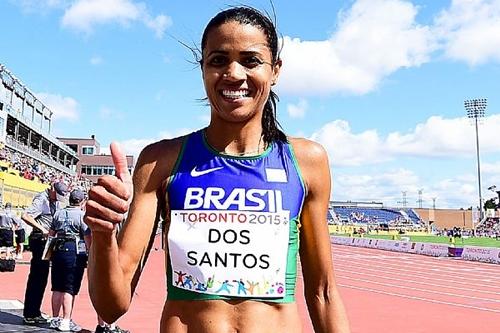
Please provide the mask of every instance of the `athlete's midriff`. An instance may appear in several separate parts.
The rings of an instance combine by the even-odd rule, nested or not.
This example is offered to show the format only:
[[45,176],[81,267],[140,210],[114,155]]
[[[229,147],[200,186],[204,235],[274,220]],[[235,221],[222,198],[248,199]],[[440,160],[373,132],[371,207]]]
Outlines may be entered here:
[[160,332],[165,333],[302,333],[302,325],[296,303],[277,304],[257,301],[221,300],[193,301],[181,301],[167,300],[163,311]]

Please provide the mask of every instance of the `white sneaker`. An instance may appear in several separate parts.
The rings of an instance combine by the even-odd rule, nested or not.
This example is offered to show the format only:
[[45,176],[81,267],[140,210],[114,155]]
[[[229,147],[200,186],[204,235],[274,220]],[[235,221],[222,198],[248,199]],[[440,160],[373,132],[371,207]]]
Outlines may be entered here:
[[49,327],[52,329],[54,329],[58,328],[61,318],[57,317],[54,317],[50,319]]
[[72,332],[78,332],[82,330],[82,327],[81,327],[72,320],[70,320],[70,328]]
[[82,328],[78,325],[72,320],[68,321],[63,319],[59,321],[59,325],[57,326],[57,330],[65,332],[77,332],[81,331]]

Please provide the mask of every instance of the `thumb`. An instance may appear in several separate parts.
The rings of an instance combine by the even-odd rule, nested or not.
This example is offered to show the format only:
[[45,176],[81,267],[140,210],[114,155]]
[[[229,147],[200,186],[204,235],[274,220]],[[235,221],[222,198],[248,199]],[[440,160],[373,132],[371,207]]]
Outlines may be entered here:
[[131,194],[132,180],[130,173],[128,169],[127,160],[126,156],[121,148],[117,142],[112,142],[110,145],[111,154],[115,168],[116,175],[127,187]]

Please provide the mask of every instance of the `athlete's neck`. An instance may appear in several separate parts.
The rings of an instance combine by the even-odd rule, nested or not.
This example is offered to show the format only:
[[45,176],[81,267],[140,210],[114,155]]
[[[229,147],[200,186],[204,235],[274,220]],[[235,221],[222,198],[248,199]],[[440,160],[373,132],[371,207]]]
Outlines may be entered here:
[[229,129],[221,128],[217,128],[211,125],[203,130],[204,135],[207,142],[211,147],[220,153],[225,155],[240,156],[252,156],[261,154],[266,150],[267,146],[263,139],[262,132],[262,128],[254,129],[243,128],[239,130],[233,128]]

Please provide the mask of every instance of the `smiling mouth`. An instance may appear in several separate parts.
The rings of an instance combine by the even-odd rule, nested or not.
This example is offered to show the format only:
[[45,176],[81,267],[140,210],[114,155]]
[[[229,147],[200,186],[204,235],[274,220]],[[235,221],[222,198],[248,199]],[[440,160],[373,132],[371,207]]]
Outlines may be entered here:
[[242,89],[234,90],[225,89],[220,91],[221,96],[225,98],[225,99],[234,100],[250,97],[250,91],[246,89]]

